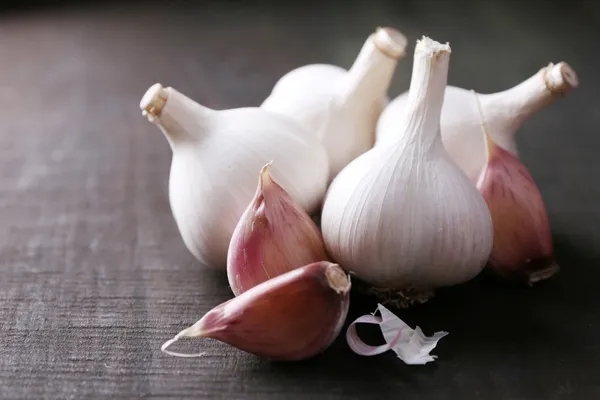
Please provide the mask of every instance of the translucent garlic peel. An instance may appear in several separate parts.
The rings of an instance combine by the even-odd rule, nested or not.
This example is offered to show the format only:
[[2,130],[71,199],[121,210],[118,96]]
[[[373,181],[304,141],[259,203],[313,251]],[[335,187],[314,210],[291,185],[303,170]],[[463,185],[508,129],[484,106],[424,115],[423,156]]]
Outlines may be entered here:
[[229,246],[227,274],[232,291],[237,295],[269,279],[296,268],[315,262],[328,260],[321,234],[318,228],[311,218],[300,206],[282,187],[278,185],[270,174],[271,162],[262,168],[259,174],[258,185],[255,196],[242,216],[234,232]]
[[284,117],[259,108],[245,108],[217,111],[206,108],[173,88],[164,88],[160,84],[151,86],[139,105],[149,120],[160,128],[170,143],[173,153],[169,182],[169,197],[172,211],[185,245],[193,255],[206,265],[224,269],[230,240],[235,227],[256,191],[256,175],[268,161],[275,162],[271,172],[276,180],[307,212],[312,213],[320,206],[326,189],[329,167],[326,153],[319,142],[304,132],[304,128]]
[[494,241],[492,253],[489,262],[489,267],[499,275],[510,278],[523,280],[531,284],[554,275],[560,269],[554,257],[551,230],[542,195],[527,169],[515,155],[500,147],[490,137],[486,135],[487,155],[487,163],[479,179],[477,186],[487,203],[491,213],[494,230]]
[[277,82],[268,98],[262,103],[261,107],[286,115],[305,125],[312,134],[320,138],[327,151],[330,163],[330,178],[334,177],[349,162],[373,146],[376,123],[383,109],[388,102],[387,92],[399,58],[403,56],[407,38],[394,28],[379,28],[365,42],[353,65],[348,71],[340,67],[326,64],[314,64],[301,67],[291,71],[285,75]]
[[[181,331],[175,338],[168,341],[162,347],[163,352],[177,340],[185,337],[192,338],[212,338],[261,357],[277,360],[300,360],[310,358],[326,350],[340,333],[347,315],[349,305],[350,279],[338,265],[327,262],[320,262],[298,268],[262,283],[211,310],[192,326]],[[169,352],[177,356],[188,356],[184,354]],[[189,356],[201,356],[201,353]]]
[[442,145],[439,135],[439,118],[447,76],[450,47],[425,38],[417,43],[411,87],[411,99],[407,117],[396,127],[397,139],[384,146],[377,146],[350,163],[333,181],[326,196],[321,221],[322,232],[328,252],[336,262],[365,282],[383,288],[405,288],[428,289],[466,282],[481,272],[490,254],[492,243],[491,218],[484,200],[466,176],[449,158]]
[[[352,322],[348,328],[346,335],[347,342],[352,350],[359,355],[370,356],[381,354],[392,349],[402,361],[409,365],[423,365],[436,360],[437,356],[429,354],[436,347],[439,340],[448,335],[448,332],[440,331],[429,337],[426,336],[419,327],[412,329],[403,321],[382,305],[378,303],[378,307],[373,315],[364,315]],[[356,325],[362,323],[379,325],[386,343],[378,346],[371,346],[362,341],[358,335]],[[378,310],[380,314],[380,317],[374,315]]]
[[[578,86],[579,82],[576,72],[565,62],[550,64],[516,86],[501,92],[489,94],[478,94],[473,91],[451,86],[446,88],[440,123],[443,144],[450,156],[472,180],[476,182],[485,163],[485,147],[481,116],[475,96],[479,97],[489,129],[487,133],[498,145],[514,154],[518,154],[517,147],[514,136],[523,123],[540,110],[552,104],[559,98]],[[378,122],[376,136],[377,145],[392,141],[398,125],[408,102],[408,91],[393,100],[383,112]]]

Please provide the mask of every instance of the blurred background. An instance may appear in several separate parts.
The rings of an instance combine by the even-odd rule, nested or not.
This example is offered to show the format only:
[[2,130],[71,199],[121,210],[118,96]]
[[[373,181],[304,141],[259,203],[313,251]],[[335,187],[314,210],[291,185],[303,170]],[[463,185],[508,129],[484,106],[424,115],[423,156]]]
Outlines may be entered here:
[[[599,277],[600,222],[598,185],[600,114],[598,68],[600,29],[600,1],[419,0],[393,1],[106,1],[4,1],[0,14],[0,296],[0,398],[130,398],[137,397],[262,398],[365,398],[374,392],[386,397],[430,399],[567,399],[600,397],[597,335],[600,306],[594,283]],[[449,84],[486,93],[512,88],[550,62],[567,61],[579,75],[580,87],[526,122],[517,137],[522,159],[539,185],[550,217],[562,272],[534,293],[475,282],[403,317],[427,331],[448,330],[452,334],[439,347],[440,362],[420,369],[398,367],[395,358],[356,360],[340,339],[328,357],[290,369],[273,366],[221,345],[209,342],[203,362],[187,363],[161,355],[160,343],[230,295],[226,280],[215,272],[202,269],[183,246],[168,206],[167,189],[171,152],[160,132],[142,117],[138,101],[154,82],[174,87],[200,103],[218,109],[260,105],[280,76],[292,69],[308,63],[330,63],[349,68],[366,38],[378,25],[396,27],[410,39],[406,57],[400,61],[390,91],[392,98],[408,89],[415,41],[424,35],[452,45]],[[367,303],[353,312],[373,312],[374,303]]]

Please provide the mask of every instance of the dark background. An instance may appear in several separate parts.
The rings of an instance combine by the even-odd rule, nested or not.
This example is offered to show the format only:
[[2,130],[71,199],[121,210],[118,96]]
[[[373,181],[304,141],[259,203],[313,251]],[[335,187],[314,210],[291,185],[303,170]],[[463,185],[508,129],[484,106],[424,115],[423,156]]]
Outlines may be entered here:
[[[0,399],[166,398],[347,399],[600,399],[600,297],[598,293],[600,246],[600,186],[598,182],[600,133],[598,62],[600,7],[595,2],[439,1],[372,1],[358,2],[120,2],[5,2],[0,22]],[[517,138],[523,160],[533,174],[545,199],[555,238],[561,274],[533,288],[522,288],[481,277],[468,284],[442,291],[428,304],[396,313],[412,326],[419,324],[428,335],[442,329],[450,332],[434,352],[440,359],[425,366],[405,366],[392,353],[370,358],[355,356],[341,337],[324,355],[306,362],[289,364],[269,363],[213,340],[196,341],[189,349],[207,351],[202,359],[178,359],[160,353],[161,343],[231,295],[224,274],[202,268],[185,249],[171,216],[167,195],[170,150],[161,133],[141,116],[138,101],[154,81],[175,87],[201,103],[218,109],[260,104],[278,78],[292,68],[312,62],[327,62],[349,67],[367,36],[379,25],[395,26],[409,37],[408,55],[400,62],[390,93],[393,97],[408,88],[415,40],[424,34],[452,44],[449,84],[491,93],[513,86],[550,62],[567,61],[579,74],[581,87],[527,121]],[[375,310],[375,300],[354,295],[350,319]],[[361,329],[373,341],[381,340],[375,330]]]

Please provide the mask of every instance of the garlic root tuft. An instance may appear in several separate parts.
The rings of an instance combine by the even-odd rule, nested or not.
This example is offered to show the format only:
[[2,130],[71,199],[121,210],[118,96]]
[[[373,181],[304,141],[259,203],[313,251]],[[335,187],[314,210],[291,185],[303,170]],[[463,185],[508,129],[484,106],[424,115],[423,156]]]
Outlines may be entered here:
[[373,296],[380,304],[387,305],[400,309],[410,308],[416,305],[425,303],[432,299],[435,295],[435,290],[431,289],[418,289],[409,287],[405,287],[401,289],[378,287],[367,283],[355,277],[353,279],[353,285],[357,293],[360,293],[367,296]]

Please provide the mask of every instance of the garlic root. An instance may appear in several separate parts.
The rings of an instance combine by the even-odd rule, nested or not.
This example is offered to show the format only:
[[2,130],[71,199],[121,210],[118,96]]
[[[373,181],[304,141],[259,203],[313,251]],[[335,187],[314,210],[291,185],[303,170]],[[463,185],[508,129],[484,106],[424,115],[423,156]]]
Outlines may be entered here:
[[404,309],[412,307],[416,305],[425,303],[435,296],[435,290],[431,289],[419,289],[407,287],[401,289],[389,288],[383,288],[371,285],[357,278],[353,277],[353,286],[357,292],[367,296],[373,296],[380,304],[387,305],[400,309]]

